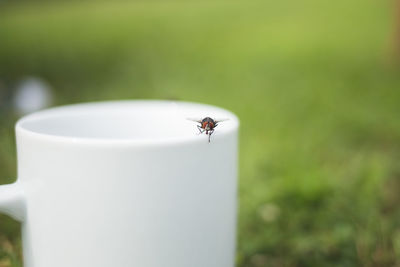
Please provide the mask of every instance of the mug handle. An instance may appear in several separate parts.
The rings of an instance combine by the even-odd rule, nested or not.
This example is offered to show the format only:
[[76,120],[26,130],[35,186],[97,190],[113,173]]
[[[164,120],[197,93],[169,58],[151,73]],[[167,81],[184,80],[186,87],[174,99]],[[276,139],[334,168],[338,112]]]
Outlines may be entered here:
[[19,221],[23,221],[25,217],[26,207],[26,203],[25,199],[21,185],[17,182],[5,185],[0,185],[0,213],[4,213]]

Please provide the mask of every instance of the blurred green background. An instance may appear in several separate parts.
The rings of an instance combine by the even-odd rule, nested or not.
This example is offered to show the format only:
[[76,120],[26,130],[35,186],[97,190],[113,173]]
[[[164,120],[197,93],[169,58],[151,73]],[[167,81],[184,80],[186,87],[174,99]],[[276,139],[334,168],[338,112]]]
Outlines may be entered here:
[[[240,205],[237,253],[237,267],[278,266],[400,266],[400,73],[394,52],[396,27],[395,2],[387,0],[352,0],[186,1],[168,1],[127,2],[79,1],[66,2],[0,1],[0,183],[13,182],[16,176],[15,140],[13,126],[20,113],[12,105],[19,83],[27,77],[38,77],[48,85],[53,95],[52,105],[112,99],[168,99],[200,102],[217,105],[232,110],[241,118],[240,157]],[[0,267],[22,267],[19,224],[6,216],[0,216]]]

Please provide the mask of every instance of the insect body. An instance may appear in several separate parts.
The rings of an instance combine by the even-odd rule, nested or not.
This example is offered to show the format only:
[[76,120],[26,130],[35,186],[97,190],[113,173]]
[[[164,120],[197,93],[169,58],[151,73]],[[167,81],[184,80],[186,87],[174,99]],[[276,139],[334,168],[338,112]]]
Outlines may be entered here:
[[196,126],[198,128],[200,133],[204,133],[204,132],[209,136],[208,139],[209,144],[210,142],[210,138],[219,122],[223,121],[225,120],[215,120],[209,117],[204,117],[206,118],[198,120],[194,119],[188,119],[199,123],[201,124]]

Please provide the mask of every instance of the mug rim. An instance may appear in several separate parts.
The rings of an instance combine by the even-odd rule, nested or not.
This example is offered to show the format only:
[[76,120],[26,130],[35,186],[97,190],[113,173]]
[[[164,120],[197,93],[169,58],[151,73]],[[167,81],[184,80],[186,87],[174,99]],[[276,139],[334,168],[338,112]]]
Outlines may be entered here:
[[183,143],[204,142],[196,133],[191,136],[162,138],[145,138],[141,139],[127,138],[113,138],[70,136],[60,135],[35,131],[27,128],[24,124],[29,123],[33,123],[41,119],[60,116],[64,114],[87,110],[94,108],[129,105],[145,105],[152,106],[171,105],[188,106],[188,107],[208,109],[226,114],[229,120],[229,124],[223,131],[219,131],[218,138],[223,138],[224,136],[237,131],[240,123],[238,117],[231,111],[215,106],[201,103],[182,101],[160,100],[119,100],[115,101],[110,101],[88,102],[65,105],[54,107],[38,111],[24,116],[17,121],[15,125],[15,129],[17,136],[24,136],[45,141],[59,142],[73,144],[102,145],[123,145],[121,146],[132,145],[138,146],[143,145],[174,145]]

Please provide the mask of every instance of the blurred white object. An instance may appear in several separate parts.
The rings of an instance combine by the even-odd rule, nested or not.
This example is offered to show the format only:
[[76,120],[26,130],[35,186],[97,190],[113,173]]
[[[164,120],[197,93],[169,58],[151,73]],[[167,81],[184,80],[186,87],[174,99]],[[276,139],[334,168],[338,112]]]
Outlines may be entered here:
[[52,92],[50,86],[46,82],[41,79],[34,77],[30,77],[22,80],[17,86],[13,101],[15,110],[20,114],[25,114],[33,112],[42,109],[51,105],[52,99]]

